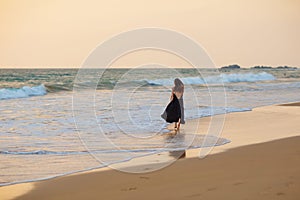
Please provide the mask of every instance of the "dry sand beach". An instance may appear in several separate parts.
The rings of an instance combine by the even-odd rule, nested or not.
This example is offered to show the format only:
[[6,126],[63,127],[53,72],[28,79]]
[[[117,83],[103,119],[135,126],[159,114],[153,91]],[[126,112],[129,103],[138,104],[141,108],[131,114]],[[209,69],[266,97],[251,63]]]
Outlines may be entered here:
[[[300,116],[300,103],[291,103],[283,106],[279,105],[257,108],[250,112],[236,113],[231,113],[226,116],[226,120],[222,134],[222,137],[229,139],[231,143],[221,146],[215,147],[211,154],[203,159],[197,158],[200,150],[191,150],[187,152],[187,156],[168,167],[151,173],[141,174],[130,174],[109,169],[99,170],[51,179],[50,180],[6,186],[0,188],[1,199],[27,199],[31,200],[40,199],[145,199],[300,199],[300,128],[299,124]],[[209,118],[202,118],[201,124],[209,123]],[[195,120],[188,123],[196,123]],[[188,129],[187,125],[183,128]]]

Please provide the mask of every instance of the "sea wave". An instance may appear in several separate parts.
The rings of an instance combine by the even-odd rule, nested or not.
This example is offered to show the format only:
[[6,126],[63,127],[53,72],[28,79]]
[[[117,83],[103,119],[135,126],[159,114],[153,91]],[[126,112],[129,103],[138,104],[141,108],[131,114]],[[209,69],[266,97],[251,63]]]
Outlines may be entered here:
[[203,117],[207,117],[217,115],[229,113],[238,112],[245,112],[253,110],[251,108],[243,107],[245,108],[228,107],[219,107],[203,106],[203,107],[201,106],[199,114],[195,116],[192,116],[191,119],[199,118]]
[[[0,154],[9,155],[29,156],[34,155],[62,155],[66,156],[71,155],[96,154],[109,154],[113,155],[118,154],[137,153],[141,153],[141,155],[146,155],[160,152],[177,151],[182,150],[199,148],[215,146],[223,145],[230,142],[230,140],[223,138],[218,138],[218,143],[211,142],[210,144],[209,142],[204,145],[201,141],[205,139],[208,140],[215,141],[216,137],[214,136],[188,134],[185,134],[188,142],[190,139],[191,144],[187,145],[178,138],[176,143],[176,138],[172,138],[173,146],[169,144],[167,148],[164,144],[158,145],[149,145],[137,148],[133,147],[121,149],[120,148],[116,149],[104,149],[89,151],[84,150],[82,151],[54,151],[44,150],[22,151],[18,151],[0,150]],[[164,133],[157,137],[165,137]],[[134,158],[133,156],[129,159]]]
[[[181,80],[187,85],[196,85],[215,84],[231,83],[248,82],[255,82],[275,80],[276,78],[271,74],[264,72],[254,74],[256,73],[241,73],[225,74],[221,74],[217,76],[211,76],[203,78],[201,77],[182,77]],[[72,91],[74,86],[72,82],[66,82],[68,83],[60,82],[52,83],[47,82],[36,86],[26,86],[19,88],[4,88],[0,89],[0,100],[9,99],[24,98],[34,96],[42,96],[48,93],[53,93],[63,91]],[[97,87],[98,90],[105,89],[113,89],[117,84],[123,87],[130,87],[138,85],[147,86],[172,86],[174,78],[167,79],[139,80],[135,80],[124,82],[118,82],[118,80],[100,81]],[[86,83],[79,86],[82,88],[88,88],[92,86]]]
[[0,154],[13,155],[69,155],[83,153],[88,153],[86,152],[73,152],[69,151],[68,153],[68,151],[60,152],[53,151],[41,150],[36,150],[34,151],[0,151]]
[[[194,85],[213,84],[231,83],[246,82],[253,82],[266,81],[275,80],[276,78],[271,74],[264,72],[263,72],[255,74],[256,73],[241,73],[225,74],[221,74],[217,76],[211,76],[203,78],[199,77],[187,77],[181,78],[184,84],[190,85]],[[173,79],[158,79],[156,80],[144,80],[142,81],[146,81],[148,85],[155,85],[168,86],[173,85]]]
[[25,86],[21,88],[6,88],[0,89],[0,100],[9,99],[24,98],[32,96],[42,96],[47,94],[46,87],[42,84],[38,86],[29,87],[31,86]]
[[57,83],[50,83],[52,84],[46,83],[45,86],[47,92],[51,93],[63,91],[72,91],[73,88],[71,84]]
[[11,151],[3,150],[5,151],[0,151],[0,154],[11,155],[78,155],[82,154],[99,153],[113,153],[132,152],[151,152],[156,151],[161,149],[129,149],[123,150],[119,149],[117,150],[111,149],[107,149],[105,150],[86,151],[53,151],[43,150],[25,151]]

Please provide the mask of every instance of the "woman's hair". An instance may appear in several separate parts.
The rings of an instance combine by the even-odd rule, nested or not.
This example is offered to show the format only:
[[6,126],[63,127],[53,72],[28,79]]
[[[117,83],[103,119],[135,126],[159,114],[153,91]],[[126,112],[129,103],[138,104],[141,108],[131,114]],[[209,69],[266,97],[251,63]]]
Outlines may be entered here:
[[173,87],[173,91],[175,92],[178,92],[183,93],[184,91],[184,85],[182,81],[178,78],[177,77],[174,81],[174,85],[176,86]]

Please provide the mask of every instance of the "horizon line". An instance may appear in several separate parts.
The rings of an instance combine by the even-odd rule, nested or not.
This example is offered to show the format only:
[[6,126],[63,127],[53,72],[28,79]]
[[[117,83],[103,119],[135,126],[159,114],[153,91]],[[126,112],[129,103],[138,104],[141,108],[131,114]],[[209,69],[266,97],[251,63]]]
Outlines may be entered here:
[[[78,69],[83,68],[82,66],[0,66],[0,69]],[[269,65],[260,65],[246,66],[248,67],[238,65],[239,64],[228,64],[230,65],[211,67],[200,67],[198,68],[207,69],[211,69],[215,68],[217,69],[226,68],[226,67],[230,69],[231,68],[228,66],[237,65],[240,67],[240,69],[245,69],[257,67],[268,68],[288,67],[289,68],[299,68],[298,66],[280,65],[275,66]],[[101,69],[132,69],[135,67],[125,66],[120,66],[116,67],[86,67],[84,68],[91,69],[96,69],[94,68]],[[171,68],[186,69],[193,69],[196,67],[186,66],[176,66]],[[158,67],[152,66],[154,67],[148,67],[146,68],[153,69],[157,68],[161,68],[163,67]]]

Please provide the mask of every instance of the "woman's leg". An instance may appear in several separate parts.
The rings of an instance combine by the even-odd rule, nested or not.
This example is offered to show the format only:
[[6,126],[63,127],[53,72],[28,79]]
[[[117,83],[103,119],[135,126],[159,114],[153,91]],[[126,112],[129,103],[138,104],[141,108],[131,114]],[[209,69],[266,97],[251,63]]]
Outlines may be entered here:
[[175,130],[179,130],[180,126],[181,119],[179,118],[178,122],[175,122],[175,127],[174,128]]

